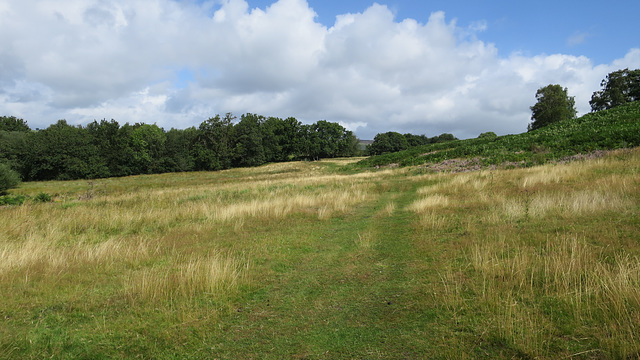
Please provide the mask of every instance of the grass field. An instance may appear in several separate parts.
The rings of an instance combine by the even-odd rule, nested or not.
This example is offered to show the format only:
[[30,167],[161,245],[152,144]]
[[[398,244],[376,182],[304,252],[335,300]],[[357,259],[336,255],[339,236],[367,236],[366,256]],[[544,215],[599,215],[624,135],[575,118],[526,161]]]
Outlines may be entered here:
[[288,163],[217,172],[170,174],[85,181],[25,183],[11,193],[32,196],[43,192],[53,195],[54,202],[0,207],[0,359],[84,359],[117,358],[173,359],[203,358],[220,359],[509,359],[516,358],[627,359],[640,358],[640,149],[615,151],[596,159],[510,170],[487,170],[455,174],[423,172],[418,166],[366,172],[343,172],[338,169],[351,160]]

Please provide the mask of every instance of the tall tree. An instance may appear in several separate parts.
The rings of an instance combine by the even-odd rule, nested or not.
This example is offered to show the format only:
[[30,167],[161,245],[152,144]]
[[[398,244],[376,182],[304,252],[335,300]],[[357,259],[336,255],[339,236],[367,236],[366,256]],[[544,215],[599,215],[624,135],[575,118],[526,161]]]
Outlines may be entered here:
[[198,137],[193,149],[195,161],[196,170],[218,170],[231,168],[233,159],[234,135],[234,128],[233,121],[237,118],[228,112],[223,118],[217,115],[201,123],[198,129]]
[[175,129],[173,128],[166,133],[165,153],[165,157],[163,160],[163,172],[180,172],[193,171],[195,168],[195,158],[192,149],[196,142],[197,141],[198,131],[194,126],[183,130]]
[[537,103],[530,107],[532,114],[531,118],[532,122],[529,126],[529,130],[534,130],[562,120],[572,119],[576,117],[575,102],[574,97],[569,97],[567,88],[562,88],[559,84],[549,85],[539,89],[536,94]]
[[608,109],[621,105],[625,103],[640,100],[640,69],[630,70],[628,69],[620,70],[610,73],[601,83],[602,89],[593,93],[590,103],[592,111],[596,111]]
[[265,120],[264,117],[254,114],[243,114],[238,124],[234,126],[235,130],[235,149],[234,153],[236,166],[245,167],[258,166],[265,163],[265,155],[262,138],[261,126]]

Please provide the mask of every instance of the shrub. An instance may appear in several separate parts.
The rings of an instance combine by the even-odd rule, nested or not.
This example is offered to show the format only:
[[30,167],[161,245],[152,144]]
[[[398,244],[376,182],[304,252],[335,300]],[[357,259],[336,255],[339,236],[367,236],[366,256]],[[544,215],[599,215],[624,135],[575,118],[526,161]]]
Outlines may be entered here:
[[24,195],[17,195],[15,196],[8,195],[4,196],[0,196],[0,206],[7,205],[22,205],[24,202],[26,198]]
[[9,189],[14,188],[18,186],[21,180],[19,174],[11,169],[7,164],[0,163],[0,195],[5,194]]
[[478,137],[480,139],[497,139],[497,134],[493,132],[483,132],[485,133],[481,133]]
[[51,202],[52,200],[51,196],[48,194],[43,192],[38,194],[33,198],[34,203],[35,202]]

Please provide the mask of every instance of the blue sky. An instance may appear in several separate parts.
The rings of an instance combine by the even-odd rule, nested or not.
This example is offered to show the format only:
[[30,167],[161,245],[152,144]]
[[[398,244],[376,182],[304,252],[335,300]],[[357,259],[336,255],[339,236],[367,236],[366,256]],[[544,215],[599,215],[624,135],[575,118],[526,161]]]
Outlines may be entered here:
[[196,126],[211,116],[231,112],[238,116],[249,112],[268,116],[295,117],[304,123],[326,120],[338,122],[363,139],[372,139],[377,133],[391,131],[435,136],[446,132],[465,139],[487,131],[503,134],[526,132],[538,87],[559,83],[575,98],[579,115],[589,111],[588,101],[608,73],[625,68],[640,68],[640,37],[637,30],[638,1],[418,1],[396,0],[381,1],[257,0],[0,0],[0,115],[23,117],[33,129],[46,127],[60,118],[82,126],[96,119],[114,119],[121,123],[155,123],[167,129]]
[[[586,0],[582,1],[568,0],[509,1],[441,0],[422,1],[410,0],[376,1],[387,6],[394,12],[397,20],[411,18],[421,22],[426,22],[433,11],[444,11],[448,19],[456,19],[459,26],[466,27],[481,23],[486,25],[486,30],[477,36],[480,40],[496,44],[501,55],[506,56],[513,52],[522,52],[529,55],[558,53],[589,57],[597,64],[607,63],[617,58],[624,56],[630,47],[640,47],[640,30],[638,30],[638,14],[640,14],[640,1],[600,1]],[[375,2],[366,0],[345,1],[327,0],[308,0],[309,6],[313,8],[318,15],[318,21],[329,27],[334,24],[336,15],[361,12]],[[250,6],[264,8],[273,2],[269,0],[249,1]]]

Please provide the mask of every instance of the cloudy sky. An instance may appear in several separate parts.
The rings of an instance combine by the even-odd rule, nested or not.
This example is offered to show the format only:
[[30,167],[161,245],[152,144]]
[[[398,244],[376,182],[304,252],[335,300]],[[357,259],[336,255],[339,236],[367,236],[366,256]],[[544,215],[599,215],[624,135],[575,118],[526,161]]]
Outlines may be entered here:
[[637,27],[638,1],[546,0],[529,1],[381,0],[377,3],[363,0],[0,0],[0,115],[23,117],[32,128],[44,128],[60,119],[82,126],[96,119],[114,119],[121,123],[156,123],[164,129],[193,127],[215,114],[251,112],[267,116],[294,117],[307,124],[323,119],[340,123],[364,139],[372,139],[378,132],[395,131],[433,136],[446,132],[461,138],[475,137],[482,132],[493,131],[501,135],[526,131],[538,87],[559,83],[575,97],[579,114],[588,113],[591,94],[600,88],[600,82],[609,72],[625,68],[640,69],[640,38]]

